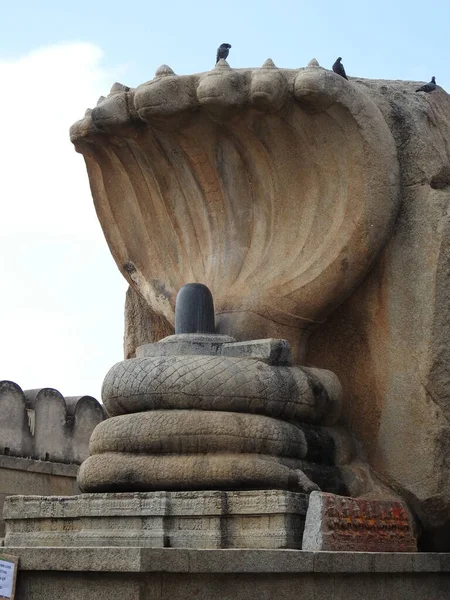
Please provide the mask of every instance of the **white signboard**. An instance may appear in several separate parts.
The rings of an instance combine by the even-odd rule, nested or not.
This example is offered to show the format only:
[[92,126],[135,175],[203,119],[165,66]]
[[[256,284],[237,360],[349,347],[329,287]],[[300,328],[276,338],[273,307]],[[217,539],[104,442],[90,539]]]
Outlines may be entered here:
[[0,598],[6,598],[9,600],[13,600],[15,595],[15,587],[17,575],[18,561],[18,557],[0,554]]

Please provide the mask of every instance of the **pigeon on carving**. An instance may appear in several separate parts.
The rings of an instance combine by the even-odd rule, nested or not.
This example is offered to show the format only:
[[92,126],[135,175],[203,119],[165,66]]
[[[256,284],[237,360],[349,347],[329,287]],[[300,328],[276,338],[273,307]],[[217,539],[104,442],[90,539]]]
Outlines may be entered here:
[[418,92],[422,91],[428,93],[432,92],[436,90],[437,84],[436,86],[435,76],[433,76],[430,82],[422,86],[415,91]]
[[217,50],[216,59],[216,64],[221,59],[225,59],[227,58],[229,54],[229,50],[231,47],[231,45],[227,43],[222,43]]
[[342,58],[343,57],[338,57],[332,67],[332,70],[337,74],[348,80],[344,67],[341,62]]

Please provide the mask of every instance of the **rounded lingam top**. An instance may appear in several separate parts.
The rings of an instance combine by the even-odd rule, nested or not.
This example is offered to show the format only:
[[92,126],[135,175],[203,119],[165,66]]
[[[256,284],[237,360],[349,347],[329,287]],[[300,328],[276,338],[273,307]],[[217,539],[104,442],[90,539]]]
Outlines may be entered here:
[[182,334],[190,333],[194,334],[215,334],[214,311],[214,305],[212,295],[208,287],[199,283],[190,283],[181,287],[177,295],[175,311],[175,334]]

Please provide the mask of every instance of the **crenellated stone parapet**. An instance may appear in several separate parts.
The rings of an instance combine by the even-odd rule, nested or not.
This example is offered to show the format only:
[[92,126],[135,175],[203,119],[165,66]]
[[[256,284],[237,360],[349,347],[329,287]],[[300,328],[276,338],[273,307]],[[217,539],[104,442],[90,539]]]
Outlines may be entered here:
[[80,464],[88,455],[88,445],[92,431],[106,416],[102,405],[94,398],[90,396],[65,397],[54,388],[44,388],[24,391],[16,383],[9,381],[0,381],[0,454],[46,461],[71,464]]

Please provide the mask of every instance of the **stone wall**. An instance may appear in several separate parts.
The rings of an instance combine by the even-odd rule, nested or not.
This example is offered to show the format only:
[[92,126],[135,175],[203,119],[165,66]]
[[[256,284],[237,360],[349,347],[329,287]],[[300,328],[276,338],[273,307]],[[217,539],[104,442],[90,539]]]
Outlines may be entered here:
[[450,554],[394,553],[307,552],[292,550],[196,550],[133,548],[9,548],[4,549],[7,554],[19,557],[19,568],[15,600],[43,600],[62,597],[66,600],[123,598],[129,600],[175,600],[189,598],[201,600],[246,600],[253,597],[262,600],[311,600],[319,598],[332,598],[336,600],[377,600],[386,596],[393,600],[441,600],[448,598],[450,582]]
[[2,518],[4,501],[8,495],[49,495],[66,496],[80,493],[76,481],[78,466],[65,464],[40,461],[24,458],[0,455],[0,538],[4,537],[5,525]]
[[88,445],[91,434],[96,425],[105,418],[104,409],[96,399],[90,396],[64,397],[56,389],[46,388],[23,391],[18,385],[10,381],[0,381],[0,454],[68,464],[80,464],[88,455]]

